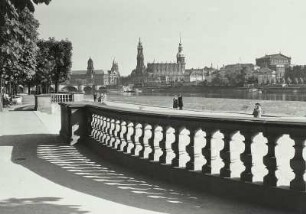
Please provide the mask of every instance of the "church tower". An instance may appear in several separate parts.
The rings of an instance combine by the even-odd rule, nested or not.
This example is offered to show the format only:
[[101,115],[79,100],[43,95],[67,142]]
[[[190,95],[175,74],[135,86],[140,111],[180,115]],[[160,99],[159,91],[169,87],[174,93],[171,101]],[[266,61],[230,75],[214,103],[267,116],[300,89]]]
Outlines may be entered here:
[[176,58],[177,56],[177,63],[179,64],[180,68],[180,72],[184,73],[185,69],[185,57],[183,53],[183,49],[181,39],[180,37],[179,47],[178,48],[178,52]]
[[111,69],[112,72],[118,74],[119,76],[119,68],[118,63],[114,58],[113,61]]
[[180,40],[178,49],[177,58],[177,63],[185,64],[185,57],[183,53],[183,49],[181,41],[181,38]]
[[86,75],[88,83],[93,83],[94,75],[94,71],[93,60],[90,58],[89,57],[87,68],[87,73]]
[[140,38],[139,39],[137,50],[137,60],[136,71],[137,75],[142,75],[144,70],[145,70],[144,60],[143,49],[143,48]]

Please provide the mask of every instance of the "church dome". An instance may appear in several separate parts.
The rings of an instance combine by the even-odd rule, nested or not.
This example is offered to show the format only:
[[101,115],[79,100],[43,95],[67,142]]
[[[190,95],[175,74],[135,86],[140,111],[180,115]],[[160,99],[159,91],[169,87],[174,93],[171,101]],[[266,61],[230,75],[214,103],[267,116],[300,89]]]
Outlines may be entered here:
[[94,68],[93,64],[93,60],[90,58],[89,57],[87,69],[89,69],[93,70]]

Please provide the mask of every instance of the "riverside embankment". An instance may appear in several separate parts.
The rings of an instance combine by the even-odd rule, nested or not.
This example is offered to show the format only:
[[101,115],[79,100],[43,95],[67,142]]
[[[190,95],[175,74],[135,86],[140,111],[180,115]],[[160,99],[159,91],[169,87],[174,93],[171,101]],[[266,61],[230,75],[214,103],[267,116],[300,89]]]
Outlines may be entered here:
[[[302,117],[306,116],[306,102],[300,101],[291,101],[269,100],[245,99],[212,98],[201,97],[196,94],[191,94],[183,96],[184,104],[184,109],[200,111],[213,112],[224,112],[233,113],[252,114],[255,103],[259,102],[262,106],[265,115],[274,116],[282,116],[286,115],[289,116]],[[168,108],[172,108],[172,98],[174,97],[168,95],[152,94],[151,95],[122,93],[109,93],[107,99],[111,101],[150,106],[156,106]]]

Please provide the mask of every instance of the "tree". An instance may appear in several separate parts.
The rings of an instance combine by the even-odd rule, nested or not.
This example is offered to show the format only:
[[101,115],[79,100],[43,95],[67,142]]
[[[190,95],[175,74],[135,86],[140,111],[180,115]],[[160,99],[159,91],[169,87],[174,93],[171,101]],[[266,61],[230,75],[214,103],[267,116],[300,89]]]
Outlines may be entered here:
[[0,73],[2,77],[9,83],[9,94],[16,94],[16,88],[18,84],[22,84],[30,79],[34,75],[34,71],[36,66],[36,57],[37,47],[36,43],[38,34],[37,31],[38,26],[38,22],[26,7],[16,18],[9,19],[6,15],[5,23],[2,28],[1,33],[1,41],[2,43],[0,51],[1,54],[0,59],[1,70]]
[[[0,3],[0,112],[3,106],[2,101],[2,88],[3,78],[10,82],[16,82],[16,79],[21,76],[19,72],[25,72],[21,74],[28,74],[28,68],[34,65],[33,61],[35,52],[35,41],[31,40],[32,36],[37,37],[37,33],[38,22],[34,18],[30,12],[34,12],[34,6],[31,0],[1,0]],[[36,4],[43,3],[48,4],[52,0],[32,0]],[[25,75],[26,79],[29,75]]]
[[31,83],[36,86],[36,90],[40,90],[36,92],[41,92],[40,88],[42,88],[42,93],[49,93],[49,89],[51,84],[51,72],[53,71],[55,64],[54,56],[51,53],[51,49],[54,44],[54,40],[48,39],[50,40],[39,40],[37,44],[38,48],[38,50],[36,58],[37,61],[36,72],[33,79]]
[[57,94],[58,90],[58,87],[59,83],[65,82],[66,80],[70,78],[70,71],[72,63],[71,59],[72,55],[72,44],[69,40],[65,39],[67,40],[63,40],[55,42],[55,44],[51,49],[52,54],[54,57],[55,64],[52,72],[51,77],[52,80],[55,85],[55,91]]

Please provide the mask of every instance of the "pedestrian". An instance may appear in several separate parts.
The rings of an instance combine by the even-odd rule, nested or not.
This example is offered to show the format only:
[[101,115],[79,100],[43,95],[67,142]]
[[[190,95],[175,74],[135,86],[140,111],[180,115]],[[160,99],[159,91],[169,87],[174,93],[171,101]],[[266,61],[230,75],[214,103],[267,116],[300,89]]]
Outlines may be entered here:
[[178,99],[176,95],[175,95],[173,99],[173,109],[177,109],[178,107]]
[[253,116],[256,118],[260,118],[262,115],[262,109],[260,103],[256,103],[253,111]]
[[181,93],[178,97],[178,106],[181,111],[183,108],[183,99]]
[[108,94],[104,93],[104,97],[103,102],[105,103],[107,100],[107,95]]
[[97,93],[95,91],[93,95],[94,102],[96,102],[97,98]]
[[100,103],[103,103],[105,98],[105,96],[103,92],[100,97]]

